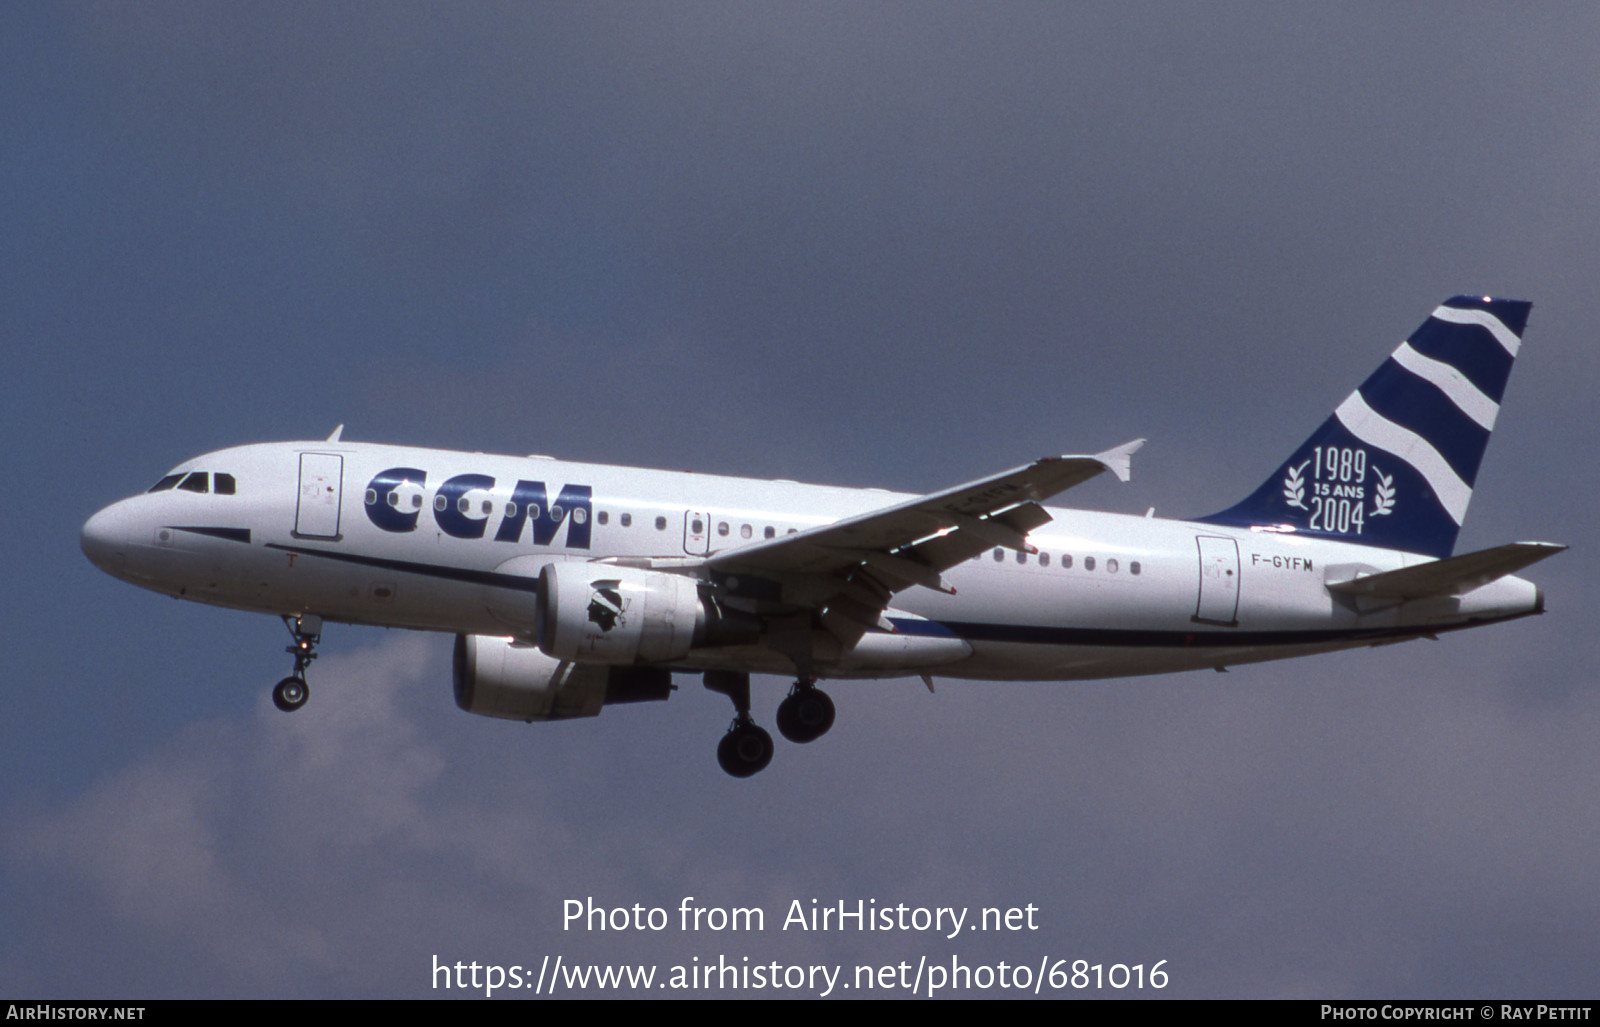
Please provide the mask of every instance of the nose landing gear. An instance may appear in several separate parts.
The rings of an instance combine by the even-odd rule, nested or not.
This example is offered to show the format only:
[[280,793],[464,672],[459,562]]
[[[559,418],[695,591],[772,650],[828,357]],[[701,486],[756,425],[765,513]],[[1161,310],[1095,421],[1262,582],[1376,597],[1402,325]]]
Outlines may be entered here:
[[282,618],[293,638],[293,643],[284,650],[294,656],[294,669],[292,675],[283,679],[272,690],[273,701],[279,710],[293,713],[305,704],[309,696],[309,690],[304,678],[305,670],[317,656],[314,649],[320,638],[322,620],[320,616],[308,615],[293,617],[287,615]]

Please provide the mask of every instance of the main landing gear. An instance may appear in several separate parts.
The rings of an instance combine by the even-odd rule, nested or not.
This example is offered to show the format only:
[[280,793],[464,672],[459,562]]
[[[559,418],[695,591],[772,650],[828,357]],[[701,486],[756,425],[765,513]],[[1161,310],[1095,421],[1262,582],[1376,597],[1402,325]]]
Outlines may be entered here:
[[750,710],[749,673],[725,671],[706,671],[703,680],[707,689],[727,695],[734,704],[736,715],[726,734],[718,745],[717,756],[719,764],[726,773],[738,778],[746,778],[762,770],[770,763],[774,749],[771,735],[754,723]]
[[279,710],[293,713],[305,704],[309,696],[309,690],[304,677],[306,668],[318,655],[313,651],[320,638],[322,619],[315,615],[305,615],[293,617],[287,615],[282,618],[293,638],[293,643],[284,650],[294,656],[294,669],[292,675],[282,680],[272,689],[272,700]]
[[780,704],[777,711],[777,725],[780,732],[786,739],[798,743],[808,743],[820,737],[830,729],[835,719],[835,706],[827,694],[816,687],[812,680],[802,678],[796,682],[789,694]]
[[[775,748],[770,734],[755,723],[750,712],[750,689],[748,673],[727,671],[707,671],[704,675],[705,688],[728,696],[735,706],[735,718],[717,748],[718,763],[726,773],[738,778],[747,778],[759,772],[770,763]],[[819,738],[832,726],[835,716],[833,701],[809,679],[800,679],[778,708],[777,721],[780,732],[791,741],[803,744]]]

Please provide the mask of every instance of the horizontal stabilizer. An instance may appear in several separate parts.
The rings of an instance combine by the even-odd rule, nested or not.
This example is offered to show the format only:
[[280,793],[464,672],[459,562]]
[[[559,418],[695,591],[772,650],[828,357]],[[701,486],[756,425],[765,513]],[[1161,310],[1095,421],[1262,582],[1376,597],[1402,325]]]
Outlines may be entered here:
[[1330,591],[1347,595],[1408,600],[1442,596],[1462,595],[1566,549],[1565,545],[1540,542],[1519,542],[1438,560],[1402,569],[1369,575],[1326,585]]

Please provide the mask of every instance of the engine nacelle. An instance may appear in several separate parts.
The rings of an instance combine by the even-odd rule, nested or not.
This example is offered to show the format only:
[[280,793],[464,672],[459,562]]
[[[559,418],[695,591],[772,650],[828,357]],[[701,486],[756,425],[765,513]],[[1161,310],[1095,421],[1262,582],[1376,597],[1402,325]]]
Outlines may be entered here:
[[693,647],[749,643],[758,640],[763,625],[755,615],[724,608],[713,599],[701,597],[696,580],[678,575],[603,564],[571,562],[548,563],[541,571],[538,598],[538,634],[540,650],[556,659],[616,664],[667,662],[683,658]]
[[566,719],[598,715],[603,704],[666,700],[672,690],[671,675],[665,668],[639,667],[612,667],[558,660],[531,646],[515,644],[510,638],[457,635],[453,664],[453,686],[458,708],[480,715],[527,721]]

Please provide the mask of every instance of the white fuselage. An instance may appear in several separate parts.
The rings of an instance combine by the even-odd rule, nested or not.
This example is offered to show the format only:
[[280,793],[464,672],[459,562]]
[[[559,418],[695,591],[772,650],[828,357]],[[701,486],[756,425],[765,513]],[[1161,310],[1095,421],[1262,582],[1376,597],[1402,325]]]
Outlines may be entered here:
[[[84,550],[107,572],[160,593],[246,610],[472,635],[527,635],[533,588],[543,564],[561,560],[691,561],[911,499],[889,492],[517,457],[333,441],[252,445],[210,453],[173,470],[231,476],[231,495],[172,486],[107,506],[84,526]],[[1533,583],[1509,576],[1460,596],[1368,605],[1329,593],[1326,583],[1426,562],[1428,557],[1314,538],[1164,519],[1050,508],[1051,521],[1027,536],[1037,554],[995,548],[944,573],[954,595],[915,586],[894,596],[887,615],[897,632],[869,634],[856,652],[833,652],[815,668],[824,677],[878,677],[920,673],[979,679],[1082,679],[1215,667],[1392,641],[1538,612],[1542,602]],[[794,663],[764,645],[692,651],[676,668],[791,673]],[[409,470],[404,484],[381,483],[382,471]]]

